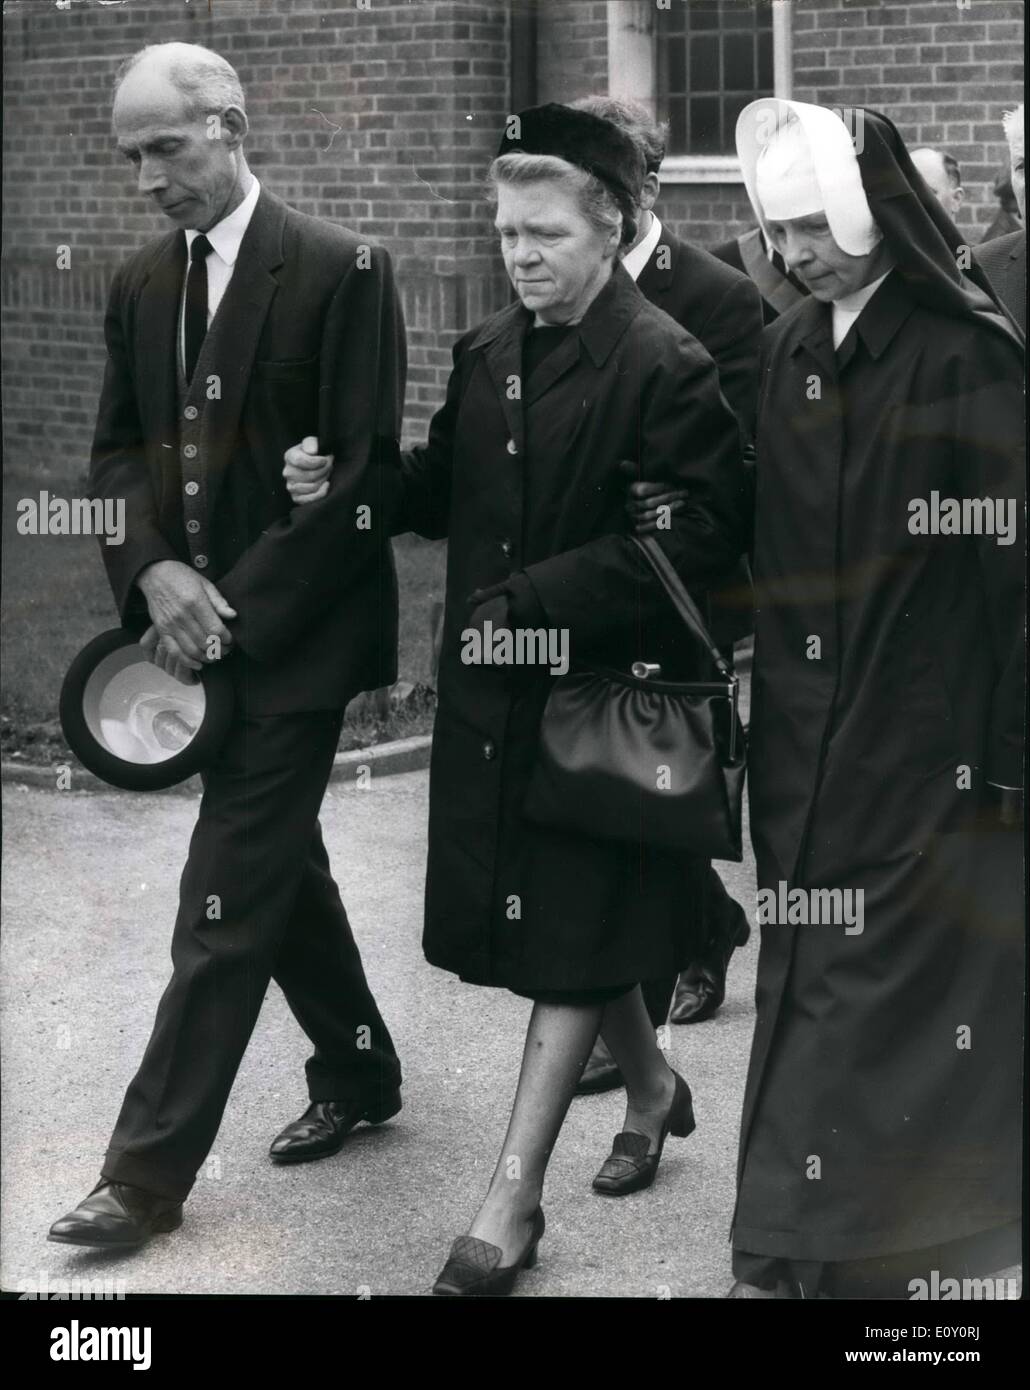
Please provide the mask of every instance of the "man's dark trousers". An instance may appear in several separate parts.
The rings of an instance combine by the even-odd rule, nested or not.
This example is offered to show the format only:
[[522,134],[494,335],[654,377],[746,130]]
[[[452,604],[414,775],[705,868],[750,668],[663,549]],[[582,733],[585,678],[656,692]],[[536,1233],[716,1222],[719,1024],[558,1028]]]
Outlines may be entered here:
[[342,711],[319,711],[264,717],[238,716],[218,759],[205,776],[205,791],[181,883],[180,906],[172,943],[173,975],[159,1006],[152,1036],[140,1067],[127,1092],[102,1171],[105,1178],[141,1187],[170,1199],[185,1199],[210,1149],[271,978],[277,982],[315,1050],[306,1067],[311,1100],[375,1098],[400,1086],[400,1068],[390,1037],[374,1001],[329,864],[317,818],[338,743]]

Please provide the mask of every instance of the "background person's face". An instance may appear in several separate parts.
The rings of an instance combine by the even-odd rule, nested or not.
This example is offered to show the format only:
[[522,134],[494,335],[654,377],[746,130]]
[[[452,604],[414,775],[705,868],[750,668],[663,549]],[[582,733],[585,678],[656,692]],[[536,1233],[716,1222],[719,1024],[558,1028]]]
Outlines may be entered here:
[[550,180],[523,185],[498,184],[496,226],[507,273],[524,306],[543,323],[561,324],[577,322],[610,276],[618,238],[617,231],[599,231],[583,216],[575,193]]
[[767,224],[768,235],[776,250],[780,252],[788,268],[798,276],[817,300],[830,302],[852,294],[885,272],[889,262],[882,243],[865,256],[848,256],[833,239],[825,214],[817,213],[805,217]]
[[912,154],[913,164],[950,217],[954,219],[963,200],[964,190],[952,184],[945,165],[937,152],[918,150]]
[[234,150],[240,146],[235,134],[221,124],[221,138],[210,138],[207,118],[191,114],[183,95],[166,79],[138,68],[125,79],[115,99],[113,121],[118,147],[138,172],[138,188],[179,228],[206,231],[221,219],[232,195],[238,172]]

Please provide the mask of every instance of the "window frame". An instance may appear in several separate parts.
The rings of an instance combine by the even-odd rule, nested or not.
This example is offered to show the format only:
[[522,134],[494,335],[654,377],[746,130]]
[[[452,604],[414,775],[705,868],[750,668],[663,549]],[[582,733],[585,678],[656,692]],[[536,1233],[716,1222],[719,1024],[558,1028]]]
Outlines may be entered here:
[[[608,40],[609,90],[613,96],[636,99],[655,113],[657,90],[657,63],[653,0],[639,0],[630,6],[625,0],[608,0]],[[664,184],[740,184],[743,178],[737,155],[699,155],[669,154],[664,161],[659,175]],[[774,96],[788,100],[792,94],[791,0],[772,0],[772,24]]]

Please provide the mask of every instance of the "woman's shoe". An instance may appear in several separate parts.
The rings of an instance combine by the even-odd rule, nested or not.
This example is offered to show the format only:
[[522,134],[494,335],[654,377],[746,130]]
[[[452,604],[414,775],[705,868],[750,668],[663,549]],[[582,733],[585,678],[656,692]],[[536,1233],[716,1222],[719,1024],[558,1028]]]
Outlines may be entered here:
[[681,1076],[674,1072],[675,1082],[674,1096],[660,1134],[656,1153],[649,1154],[650,1141],[647,1136],[633,1131],[623,1131],[615,1137],[612,1152],[599,1171],[592,1184],[594,1191],[607,1196],[622,1196],[649,1187],[654,1181],[666,1137],[670,1133],[678,1137],[686,1137],[696,1128],[690,1088]]
[[544,1233],[545,1225],[543,1212],[539,1207],[534,1214],[530,1239],[520,1258],[510,1266],[499,1266],[503,1251],[495,1245],[467,1235],[458,1238],[453,1242],[450,1255],[432,1290],[433,1295],[500,1296],[511,1294],[520,1271],[534,1267],[537,1260],[537,1247]]

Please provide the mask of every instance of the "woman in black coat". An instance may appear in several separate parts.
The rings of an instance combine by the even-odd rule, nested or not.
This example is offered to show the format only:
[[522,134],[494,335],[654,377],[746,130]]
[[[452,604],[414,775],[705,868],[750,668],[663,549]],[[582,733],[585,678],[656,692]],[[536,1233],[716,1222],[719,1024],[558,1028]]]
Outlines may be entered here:
[[[632,206],[643,172],[640,154],[623,131],[588,113],[552,106],[521,113],[520,132],[491,167],[502,255],[519,300],[458,341],[446,401],[431,423],[427,445],[404,457],[402,511],[394,529],[449,539],[446,604],[432,760],[424,949],[429,961],[473,983],[506,987],[535,1001],[510,1126],[487,1197],[436,1283],[436,1293],[507,1293],[544,1231],[540,1203],[545,1166],[605,1011],[605,1035],[627,1082],[627,1119],[594,1189],[615,1196],[650,1184],[667,1134],[688,1134],[693,1127],[690,1091],[664,1061],[637,982],[674,974],[691,960],[701,875],[691,859],[639,842],[604,842],[535,827],[522,814],[556,653],[627,670],[636,658],[661,662],[664,675],[687,674],[690,654],[670,604],[626,535],[624,460],[633,460],[639,477],[671,472],[689,492],[689,504],[659,538],[683,580],[700,589],[732,567],[740,554],[744,488],[738,427],[719,390],[716,367],[700,344],[644,298],[618,262],[617,251],[633,237]],[[506,667],[468,661],[489,623],[496,629],[545,629],[555,643],[549,665]]]

